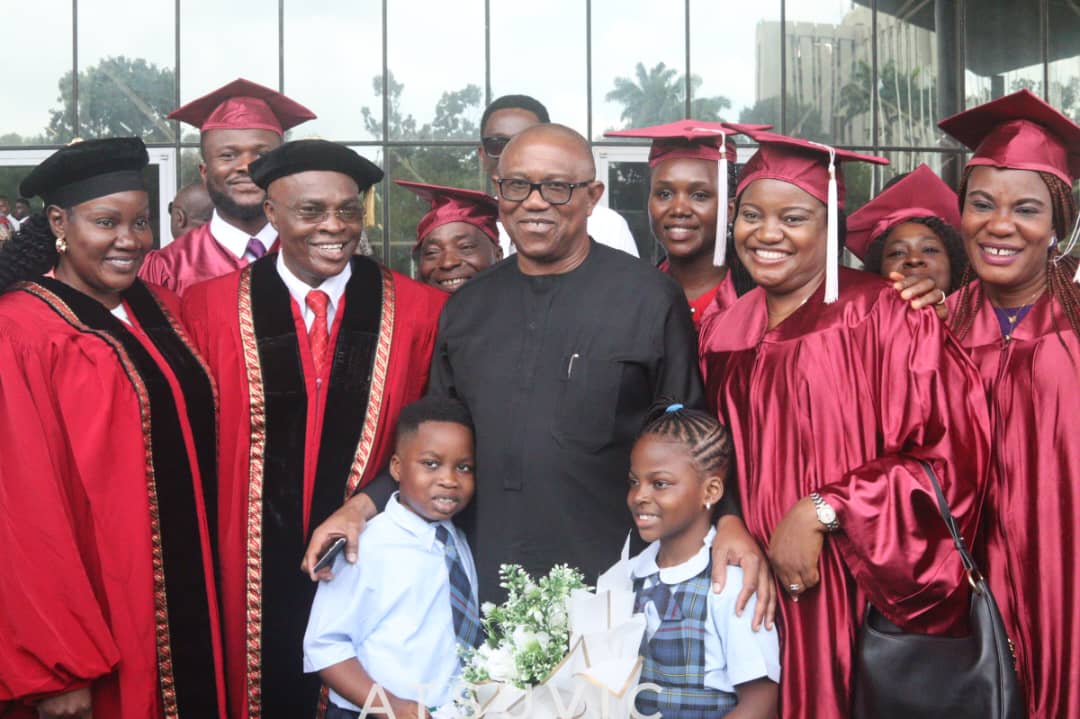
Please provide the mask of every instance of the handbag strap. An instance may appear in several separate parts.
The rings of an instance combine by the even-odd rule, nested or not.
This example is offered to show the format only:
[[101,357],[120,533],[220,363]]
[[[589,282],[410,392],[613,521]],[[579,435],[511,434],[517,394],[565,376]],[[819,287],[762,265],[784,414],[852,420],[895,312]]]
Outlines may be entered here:
[[928,476],[935,491],[941,515],[952,536],[954,544],[960,554],[963,565],[973,588],[978,589],[978,583],[982,581],[982,576],[975,561],[968,550],[965,540],[961,535],[932,465],[920,458],[919,462]]

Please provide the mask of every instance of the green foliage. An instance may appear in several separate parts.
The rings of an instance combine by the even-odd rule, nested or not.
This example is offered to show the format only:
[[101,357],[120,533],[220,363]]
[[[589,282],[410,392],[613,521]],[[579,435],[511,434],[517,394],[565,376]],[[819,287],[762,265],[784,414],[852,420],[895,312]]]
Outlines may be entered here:
[[[614,81],[614,88],[604,96],[607,101],[620,103],[624,108],[620,116],[625,122],[624,127],[641,127],[675,121],[684,118],[686,94],[686,79],[673,68],[668,68],[662,61],[648,71],[640,61],[635,67],[635,78],[617,77]],[[691,74],[691,117],[701,120],[716,121],[722,119],[720,112],[731,107],[730,101],[724,97],[697,97],[697,89],[702,85],[702,78]]]
[[[824,129],[819,109],[811,104],[799,103],[794,96],[788,96],[786,105],[787,115],[787,134],[819,142],[831,142],[832,139]],[[745,123],[764,123],[773,124],[779,133],[781,125],[781,117],[780,96],[775,96],[760,100],[752,107],[741,110],[739,121]]]
[[466,682],[474,684],[485,681],[502,681],[523,689],[543,683],[569,650],[569,620],[566,607],[572,590],[588,588],[581,573],[564,565],[556,565],[546,576],[534,581],[522,567],[512,564],[500,566],[500,586],[507,590],[508,600],[497,606],[486,602],[482,610],[482,625],[486,635],[486,642],[475,651],[465,652],[463,677]]
[[104,58],[97,65],[85,69],[79,73],[79,129],[73,126],[74,119],[71,72],[66,73],[59,81],[61,107],[52,111],[48,132],[52,142],[66,141],[77,135],[88,138],[128,136],[138,136],[147,141],[166,142],[174,140],[175,134],[173,122],[164,118],[175,106],[175,77],[172,69],[159,67],[140,58],[134,59],[117,56]]
[[[435,107],[432,121],[421,125],[413,115],[403,113],[399,105],[404,86],[390,74],[387,78],[389,107],[387,129],[390,140],[443,141],[467,142],[469,145],[417,146],[389,146],[382,164],[388,176],[397,179],[475,189],[485,189],[475,146],[479,141],[480,129],[471,116],[480,117],[484,95],[478,85],[470,84],[459,90],[444,92]],[[416,227],[430,206],[407,190],[390,183],[389,200],[391,255],[383,260],[396,269],[409,272],[412,264],[411,249],[416,240]],[[381,107],[373,109],[366,107],[361,110],[366,131],[377,137],[382,137]],[[381,205],[377,203],[376,216],[379,227],[369,229],[372,243],[378,251],[383,230]],[[383,80],[380,75],[373,78],[372,83],[377,97],[382,98]]]

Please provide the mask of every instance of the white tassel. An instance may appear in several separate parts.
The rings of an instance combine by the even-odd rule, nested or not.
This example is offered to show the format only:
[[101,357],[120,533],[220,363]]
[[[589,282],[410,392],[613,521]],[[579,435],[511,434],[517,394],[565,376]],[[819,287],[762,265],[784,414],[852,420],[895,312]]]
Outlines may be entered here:
[[727,228],[729,220],[728,215],[728,161],[726,155],[726,135],[721,134],[721,157],[718,163],[718,194],[719,204],[717,214],[717,223],[713,262],[716,267],[726,266],[726,247],[728,236]]
[[829,170],[829,177],[827,195],[827,258],[824,299],[824,303],[834,303],[839,297],[839,243],[838,190],[836,177],[835,154],[835,149],[830,147]]
[[[1059,262],[1064,258],[1071,255],[1077,244],[1080,239],[1080,215],[1078,215],[1067,244],[1065,248],[1054,260],[1055,264]],[[1080,264],[1073,278],[1073,283],[1080,283]],[[1050,243],[1053,248],[1053,236]]]

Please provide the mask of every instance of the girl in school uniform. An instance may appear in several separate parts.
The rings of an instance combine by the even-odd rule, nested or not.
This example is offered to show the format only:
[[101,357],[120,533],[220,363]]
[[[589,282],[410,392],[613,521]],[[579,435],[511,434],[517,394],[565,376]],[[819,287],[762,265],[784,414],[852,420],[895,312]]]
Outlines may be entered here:
[[724,590],[718,594],[711,591],[711,546],[714,536],[713,509],[722,496],[731,454],[730,438],[718,421],[707,413],[664,402],[653,414],[632,450],[627,501],[641,537],[652,544],[629,562],[636,595],[635,611],[645,613],[648,627],[643,645],[644,665],[640,681],[660,685],[662,692],[642,691],[637,698],[637,710],[645,716],[660,712],[667,719],[700,719],[726,716],[741,719],[775,717],[779,676],[778,643],[776,629],[752,631],[753,603],[737,616],[735,607],[738,589],[742,584],[741,569],[729,565]]

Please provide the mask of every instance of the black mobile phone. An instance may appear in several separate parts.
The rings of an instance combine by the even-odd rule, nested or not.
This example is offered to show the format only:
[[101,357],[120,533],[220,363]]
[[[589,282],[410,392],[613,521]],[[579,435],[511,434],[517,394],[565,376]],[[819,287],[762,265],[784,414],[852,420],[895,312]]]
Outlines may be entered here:
[[338,555],[344,550],[346,543],[346,537],[338,537],[330,546],[325,553],[321,555],[314,567],[313,571],[317,573],[320,569],[331,567]]

